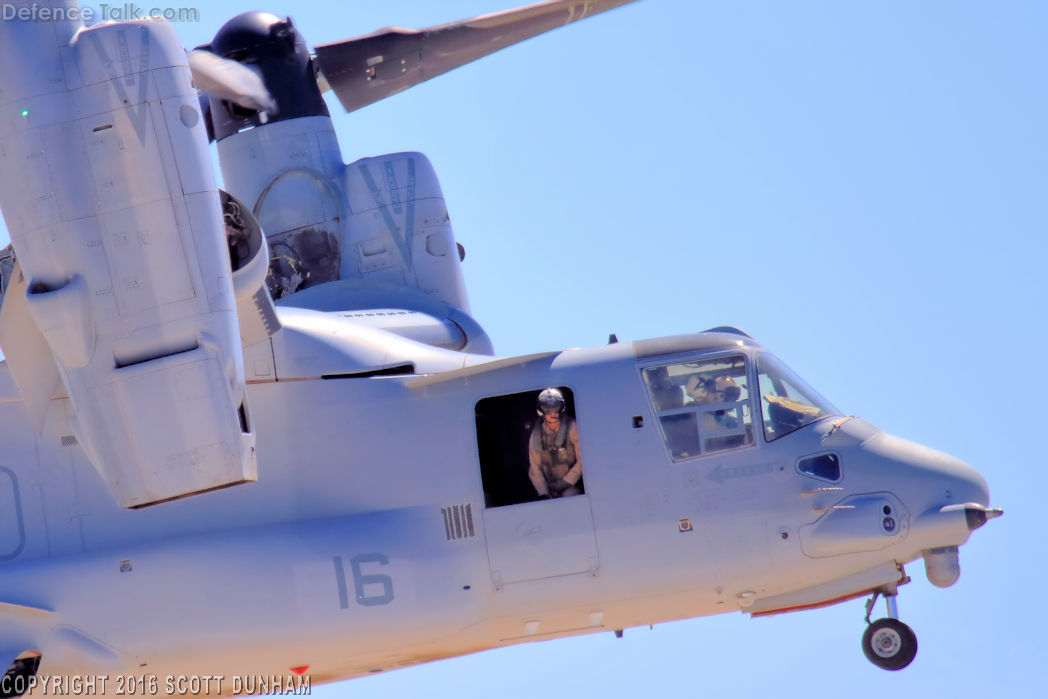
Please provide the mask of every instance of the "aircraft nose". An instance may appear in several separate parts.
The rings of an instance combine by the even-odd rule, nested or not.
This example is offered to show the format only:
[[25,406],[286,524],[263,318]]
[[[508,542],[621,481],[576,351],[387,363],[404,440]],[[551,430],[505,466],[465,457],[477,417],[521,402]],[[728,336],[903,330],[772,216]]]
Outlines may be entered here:
[[936,450],[889,434],[881,433],[867,443],[866,448],[888,461],[899,465],[899,495],[910,504],[916,507],[918,513],[928,508],[936,509],[959,504],[973,504],[988,508],[990,500],[989,487],[984,477],[973,467],[961,460]]
[[865,447],[881,458],[880,463],[892,473],[893,490],[910,512],[910,523],[907,544],[915,555],[919,553],[924,559],[927,577],[937,587],[948,587],[956,581],[960,573],[958,547],[967,541],[972,531],[1003,513],[1000,509],[989,507],[990,495],[988,484],[981,474],[967,463],[946,454],[900,438],[882,433],[866,442]]

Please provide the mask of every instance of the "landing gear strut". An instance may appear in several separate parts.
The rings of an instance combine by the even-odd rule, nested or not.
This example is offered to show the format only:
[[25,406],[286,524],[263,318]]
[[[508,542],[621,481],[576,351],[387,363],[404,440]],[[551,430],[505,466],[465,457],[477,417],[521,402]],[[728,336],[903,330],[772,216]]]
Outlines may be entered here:
[[866,605],[866,621],[868,625],[863,635],[862,646],[865,656],[874,664],[883,669],[890,670],[899,670],[909,665],[915,657],[917,650],[917,642],[916,635],[910,627],[898,619],[898,612],[895,594],[885,594],[889,617],[870,622],[870,615],[880,593],[876,592]]

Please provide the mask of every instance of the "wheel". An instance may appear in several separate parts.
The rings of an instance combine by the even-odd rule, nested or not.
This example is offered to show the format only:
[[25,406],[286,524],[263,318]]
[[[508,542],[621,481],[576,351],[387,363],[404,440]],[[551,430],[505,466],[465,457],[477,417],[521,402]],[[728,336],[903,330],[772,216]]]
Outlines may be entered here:
[[895,671],[904,668],[911,663],[917,653],[917,639],[912,629],[904,623],[896,619],[882,618],[870,623],[863,635],[862,645],[865,656],[874,664],[883,669]]
[[0,676],[0,699],[12,699],[22,696],[27,692],[29,679],[36,675],[40,662],[40,655],[15,659],[5,675]]

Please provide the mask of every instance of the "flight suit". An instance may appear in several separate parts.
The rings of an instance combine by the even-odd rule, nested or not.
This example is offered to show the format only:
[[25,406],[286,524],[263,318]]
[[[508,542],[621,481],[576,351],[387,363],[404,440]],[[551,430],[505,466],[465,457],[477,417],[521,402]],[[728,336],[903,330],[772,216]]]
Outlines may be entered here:
[[[533,428],[529,444],[529,477],[540,496],[562,497],[579,494],[583,491],[578,484],[582,476],[582,470],[577,428],[574,418],[562,414],[557,432],[547,429],[545,419],[538,420]],[[548,484],[558,479],[562,479],[572,486],[558,494],[550,489]]]

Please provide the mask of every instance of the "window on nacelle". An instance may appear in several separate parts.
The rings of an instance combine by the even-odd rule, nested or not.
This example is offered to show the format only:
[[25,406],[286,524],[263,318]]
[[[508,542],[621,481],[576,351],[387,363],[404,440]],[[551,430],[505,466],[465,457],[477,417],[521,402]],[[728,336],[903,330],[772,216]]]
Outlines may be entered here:
[[678,461],[716,452],[753,445],[752,417],[749,398],[746,357],[742,354],[729,356],[689,361],[646,367],[642,371],[671,459]]
[[827,416],[840,415],[839,411],[809,386],[776,357],[767,353],[758,355],[757,366],[765,439],[770,442]]
[[[479,457],[486,507],[500,507],[549,498],[554,499],[583,493],[582,460],[578,439],[573,392],[568,387],[560,386],[485,398],[477,402],[475,408]],[[537,408],[540,395],[550,389],[558,392],[563,399],[563,410],[556,410],[558,430],[551,430],[544,441],[542,434],[543,423],[546,419]]]

